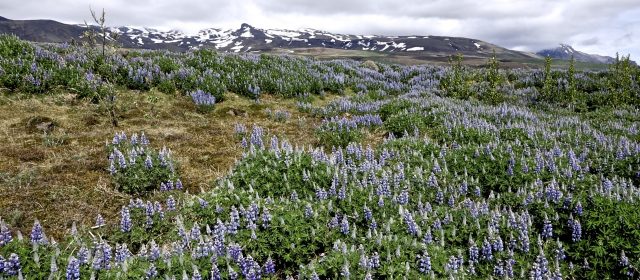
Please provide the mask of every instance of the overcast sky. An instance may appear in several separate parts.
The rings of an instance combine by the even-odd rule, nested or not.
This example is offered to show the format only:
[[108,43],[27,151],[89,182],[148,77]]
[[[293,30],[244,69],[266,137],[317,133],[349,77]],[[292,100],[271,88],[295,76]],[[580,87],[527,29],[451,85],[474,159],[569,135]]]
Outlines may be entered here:
[[460,36],[478,39],[519,50],[534,51],[567,43],[582,51],[613,56],[617,52],[628,54],[637,61],[640,56],[640,0],[401,0],[229,0],[106,0],[84,1],[62,0],[0,0],[0,15],[12,19],[52,19],[68,23],[81,23],[84,19],[90,20],[89,7],[106,10],[108,25],[125,25],[154,27],[162,30],[175,29],[192,32],[209,27],[237,28],[244,22],[263,28],[312,28],[348,34],[417,35],[433,35]]

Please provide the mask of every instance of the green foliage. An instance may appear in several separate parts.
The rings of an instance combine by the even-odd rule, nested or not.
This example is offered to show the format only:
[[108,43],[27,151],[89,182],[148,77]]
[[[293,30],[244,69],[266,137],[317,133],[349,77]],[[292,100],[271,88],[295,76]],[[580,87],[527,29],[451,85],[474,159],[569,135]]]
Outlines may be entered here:
[[631,65],[630,56],[620,58],[617,54],[616,61],[610,66],[609,71],[608,87],[611,95],[612,101],[614,105],[627,104],[640,104],[640,85],[638,79],[638,74],[640,71],[637,66]]
[[164,79],[160,81],[156,87],[158,91],[162,92],[166,94],[173,94],[176,92],[177,88],[175,82],[171,79]]
[[388,132],[392,133],[396,136],[402,136],[406,134],[412,134],[417,131],[420,132],[425,130],[429,126],[434,125],[435,117],[431,114],[419,112],[411,112],[404,110],[389,116],[384,122],[384,127]]
[[493,57],[489,59],[487,72],[485,70],[485,79],[488,84],[484,89],[484,91],[479,99],[487,103],[495,105],[504,102],[504,96],[500,88],[505,78],[501,74],[499,68],[499,62],[495,56],[495,51]]
[[588,198],[584,208],[588,209],[580,219],[582,220],[583,240],[572,246],[569,255],[573,259],[579,260],[586,259],[590,265],[590,270],[581,272],[589,279],[626,279],[625,270],[618,268],[621,254],[623,250],[628,255],[640,254],[640,228],[636,222],[640,217],[640,209],[637,204],[624,201],[619,201],[612,197],[595,196]]
[[[237,172],[232,173],[229,179],[233,184],[235,188],[246,189],[251,188],[263,197],[288,197],[294,190],[301,197],[314,194],[314,186],[307,184],[306,181],[310,181],[317,182],[318,187],[325,186],[330,183],[332,171],[325,163],[314,161],[310,155],[306,153],[294,152],[288,156],[290,160],[289,165],[283,165],[279,158],[281,156],[272,151],[264,150],[260,149],[253,152],[239,161],[236,166]],[[303,178],[305,173],[308,174],[308,179]]]
[[555,81],[552,74],[551,70],[551,66],[552,60],[549,56],[545,58],[544,75],[544,80],[542,88],[540,92],[540,99],[544,101],[551,102],[555,100],[558,96],[556,95],[557,91],[555,84]]
[[409,100],[403,99],[392,99],[391,101],[385,104],[380,108],[379,113],[380,116],[383,121],[387,120],[390,116],[406,110],[412,107],[413,105]]
[[333,123],[327,123],[317,129],[315,133],[318,139],[318,143],[323,146],[328,148],[335,147],[346,147],[349,143],[356,142],[362,139],[363,135],[362,131],[357,129],[347,128],[340,128],[337,124]]
[[469,99],[473,94],[470,88],[470,83],[468,78],[468,74],[465,68],[462,64],[463,56],[459,54],[450,59],[450,65],[451,69],[446,75],[440,82],[440,87],[445,93],[447,97],[451,97],[461,99]]
[[[141,136],[139,140],[135,141],[128,141],[120,136],[120,140],[116,141],[119,136],[116,136],[113,143],[107,146],[110,162],[109,171],[112,176],[112,180],[117,190],[131,194],[144,194],[159,189],[161,183],[173,182],[178,179],[176,171],[175,163],[172,158],[171,153],[168,149],[164,148],[160,151],[156,151],[152,149],[142,140],[145,136]],[[137,138],[134,133],[133,139]]]
[[565,102],[567,102],[571,104],[575,102],[578,95],[575,74],[575,60],[572,55],[570,62],[569,67],[567,71],[567,87],[564,99]]

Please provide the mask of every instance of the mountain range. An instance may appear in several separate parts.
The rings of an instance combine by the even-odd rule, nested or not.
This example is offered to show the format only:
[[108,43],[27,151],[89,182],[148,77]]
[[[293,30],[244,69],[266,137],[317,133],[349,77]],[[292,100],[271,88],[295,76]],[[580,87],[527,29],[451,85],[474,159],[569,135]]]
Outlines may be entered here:
[[[502,61],[521,61],[538,60],[547,55],[555,59],[570,59],[572,53],[579,62],[611,63],[614,58],[588,54],[576,51],[571,47],[563,44],[559,48],[540,51],[537,54],[512,50],[479,40],[459,37],[414,35],[408,36],[359,35],[338,34],[309,28],[297,30],[275,29],[265,29],[257,28],[245,23],[238,29],[209,28],[201,30],[196,34],[187,34],[177,30],[162,31],[151,28],[144,28],[125,26],[109,28],[110,32],[119,35],[115,37],[118,44],[125,48],[140,49],[164,49],[174,51],[183,51],[206,48],[210,48],[226,52],[308,52],[319,49],[341,51],[356,51],[381,54],[398,57],[407,57],[439,60],[444,61],[453,54],[460,54],[469,59],[485,59],[495,54]],[[51,20],[11,20],[0,16],[0,34],[14,34],[24,40],[54,43],[80,41],[87,27],[83,25],[66,24]]]
[[577,61],[595,63],[599,63],[610,64],[615,62],[614,58],[608,56],[604,56],[593,54],[589,54],[579,51],[575,50],[572,46],[565,44],[560,44],[560,46],[552,49],[547,49],[537,52],[537,54],[543,57],[550,57],[554,59],[569,60],[572,58]]

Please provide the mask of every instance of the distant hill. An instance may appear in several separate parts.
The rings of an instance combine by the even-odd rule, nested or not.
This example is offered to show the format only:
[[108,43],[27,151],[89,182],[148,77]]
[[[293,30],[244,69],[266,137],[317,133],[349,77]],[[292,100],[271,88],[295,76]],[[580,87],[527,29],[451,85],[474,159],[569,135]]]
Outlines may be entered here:
[[565,44],[560,44],[558,48],[547,49],[537,52],[537,54],[543,57],[550,57],[554,59],[565,60],[569,60],[573,57],[577,61],[591,63],[599,63],[610,64],[615,62],[615,58],[607,56],[598,55],[594,54],[590,54],[575,50],[572,46]]
[[[499,59],[508,60],[528,60],[541,58],[534,54],[511,50],[481,40],[466,38],[442,36],[417,36],[351,35],[334,33],[313,29],[290,30],[280,29],[263,29],[254,27],[248,24],[243,24],[237,29],[206,28],[195,34],[186,34],[177,30],[161,31],[155,29],[124,26],[109,28],[113,32],[119,34],[118,43],[127,48],[154,49],[164,49],[176,51],[184,51],[193,49],[210,48],[227,52],[261,52],[265,51],[322,48],[342,50],[353,50],[386,54],[416,56],[447,57],[454,54],[461,54],[468,58],[489,58],[495,52]],[[38,42],[66,42],[81,40],[81,36],[86,28],[82,25],[72,25],[49,20],[12,20],[0,17],[0,33],[14,34],[23,39]]]

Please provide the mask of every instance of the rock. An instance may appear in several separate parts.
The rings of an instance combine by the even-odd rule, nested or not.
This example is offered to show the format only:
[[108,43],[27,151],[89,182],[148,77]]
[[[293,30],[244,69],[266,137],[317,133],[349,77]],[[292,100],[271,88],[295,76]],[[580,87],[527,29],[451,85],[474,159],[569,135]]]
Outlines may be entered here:
[[362,63],[362,65],[363,67],[371,69],[377,71],[379,71],[379,67],[378,66],[374,61],[368,60]]
[[36,127],[39,130],[47,133],[53,131],[53,130],[55,127],[54,123],[52,122],[44,122],[37,124]]
[[231,116],[235,116],[236,115],[233,109],[232,109],[228,111],[227,110],[227,114]]
[[54,120],[48,117],[38,116],[33,116],[25,121],[25,128],[28,132],[33,133],[49,133],[53,131],[58,125]]

